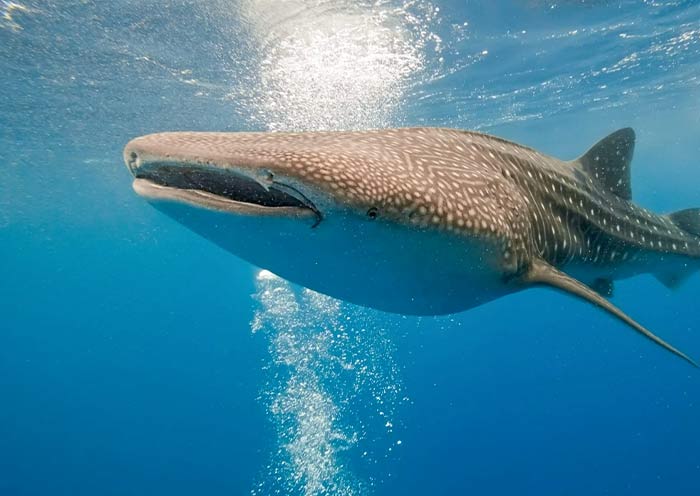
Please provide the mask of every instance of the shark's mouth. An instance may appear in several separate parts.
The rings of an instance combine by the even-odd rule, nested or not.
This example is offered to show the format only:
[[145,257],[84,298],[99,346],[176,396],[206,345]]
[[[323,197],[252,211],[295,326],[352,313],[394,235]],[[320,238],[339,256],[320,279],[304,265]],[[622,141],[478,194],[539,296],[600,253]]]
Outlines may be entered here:
[[[149,180],[161,186],[186,190],[194,190],[204,192],[234,201],[257,205],[265,207],[297,207],[302,208],[308,205],[301,199],[283,190],[273,183],[267,189],[256,181],[239,174],[224,171],[177,167],[178,166],[162,166],[143,173],[137,173],[136,178]],[[288,192],[290,187],[284,187]]]
[[302,217],[312,215],[316,217],[315,227],[322,219],[321,213],[309,199],[295,188],[275,181],[270,174],[263,183],[235,170],[186,166],[170,164],[150,164],[146,167],[134,170],[134,188],[137,193],[150,199],[176,201],[214,210],[243,214],[289,216]]

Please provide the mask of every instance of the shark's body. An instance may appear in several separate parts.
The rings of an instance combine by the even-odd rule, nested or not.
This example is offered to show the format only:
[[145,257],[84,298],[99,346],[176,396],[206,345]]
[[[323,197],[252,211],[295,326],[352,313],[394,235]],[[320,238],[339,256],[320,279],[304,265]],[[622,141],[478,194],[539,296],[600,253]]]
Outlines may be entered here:
[[594,303],[677,354],[688,358],[644,329],[600,295],[611,295],[613,280],[650,272],[672,287],[700,266],[700,213],[692,209],[663,217],[631,203],[629,173],[635,134],[628,128],[606,137],[578,160],[565,162],[520,145],[487,135],[450,129],[410,128],[369,131],[301,133],[163,133],[137,138],[125,147],[125,161],[136,178],[134,188],[166,213],[244,259],[309,288],[359,304],[393,312],[428,315],[457,312],[536,284],[553,286]]

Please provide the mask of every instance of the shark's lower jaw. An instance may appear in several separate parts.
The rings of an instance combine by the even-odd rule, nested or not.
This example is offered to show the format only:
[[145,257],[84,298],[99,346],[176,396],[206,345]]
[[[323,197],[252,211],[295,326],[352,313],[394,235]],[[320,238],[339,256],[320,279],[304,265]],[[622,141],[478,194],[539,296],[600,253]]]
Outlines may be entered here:
[[196,207],[242,215],[269,216],[277,216],[315,219],[314,228],[322,219],[322,215],[315,205],[299,191],[289,186],[275,181],[272,176],[266,176],[264,184],[234,170],[180,165],[176,164],[150,164],[133,171],[135,178],[133,184],[133,188],[137,194],[151,201],[173,201]]

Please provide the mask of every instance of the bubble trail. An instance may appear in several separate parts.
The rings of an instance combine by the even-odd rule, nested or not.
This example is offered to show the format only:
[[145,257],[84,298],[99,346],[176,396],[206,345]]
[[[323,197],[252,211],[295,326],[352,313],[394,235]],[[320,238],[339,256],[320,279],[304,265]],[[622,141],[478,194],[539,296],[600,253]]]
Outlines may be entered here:
[[371,476],[363,480],[352,472],[348,465],[349,456],[354,453],[368,467],[375,465],[378,459],[387,457],[401,442],[394,438],[395,411],[402,398],[399,371],[393,358],[394,349],[384,328],[369,329],[373,319],[364,311],[306,289],[298,289],[264,269],[256,277],[258,306],[251,327],[254,333],[263,333],[269,341],[270,363],[268,368],[269,378],[260,397],[266,405],[277,433],[277,448],[251,495],[286,494],[354,496],[368,494],[382,477]]

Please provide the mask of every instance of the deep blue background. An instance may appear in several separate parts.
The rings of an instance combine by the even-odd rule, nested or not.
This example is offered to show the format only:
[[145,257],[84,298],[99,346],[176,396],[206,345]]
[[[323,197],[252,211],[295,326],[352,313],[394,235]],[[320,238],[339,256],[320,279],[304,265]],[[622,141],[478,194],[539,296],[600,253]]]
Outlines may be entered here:
[[[250,332],[254,269],[160,215],[131,193],[129,175],[121,162],[121,148],[132,136],[161,129],[247,129],[260,125],[235,113],[227,84],[246,69],[230,62],[249,57],[244,43],[223,36],[246,31],[236,24],[236,3],[222,17],[220,1],[203,11],[186,2],[36,4],[29,13],[12,12],[22,29],[0,26],[0,403],[0,495],[246,494],[265,473],[276,435],[260,393],[267,381],[263,368],[269,359],[265,336]],[[411,399],[399,405],[401,447],[381,465],[357,469],[383,481],[376,494],[485,494],[618,495],[700,494],[700,373],[589,306],[546,290],[531,290],[450,318],[406,320],[394,340],[404,393]],[[639,132],[632,184],[636,201],[660,212],[700,205],[698,159],[700,152],[700,11],[696,2],[440,2],[442,23],[432,26],[446,42],[443,66],[429,66],[443,76],[412,83],[398,124],[431,124],[483,129],[566,158],[573,158],[606,133],[630,124]],[[659,335],[696,357],[700,356],[699,277],[673,293],[648,276],[618,283],[615,302]],[[187,66],[210,87],[200,97],[175,74]],[[618,71],[605,71],[633,52],[638,55]],[[375,314],[372,318],[396,328],[397,318]],[[470,27],[462,38],[453,27],[468,18]],[[465,56],[485,50],[490,55],[477,63]],[[159,62],[151,64],[138,59],[144,54]],[[345,465],[357,466],[350,451]]]

